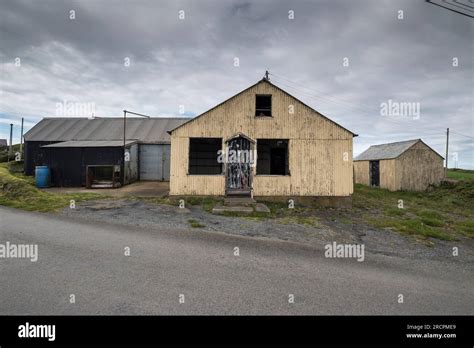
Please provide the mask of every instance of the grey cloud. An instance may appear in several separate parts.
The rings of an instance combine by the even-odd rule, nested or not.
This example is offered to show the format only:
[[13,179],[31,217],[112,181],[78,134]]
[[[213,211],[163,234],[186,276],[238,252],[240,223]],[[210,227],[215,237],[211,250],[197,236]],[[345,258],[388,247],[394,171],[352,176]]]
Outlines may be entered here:
[[[43,116],[54,116],[55,105],[63,100],[94,103],[98,114],[116,117],[125,108],[156,115],[176,115],[180,104],[191,114],[199,114],[260,79],[267,68],[274,73],[271,77],[275,83],[329,117],[359,134],[354,143],[355,152],[359,153],[371,144],[421,137],[443,154],[444,148],[444,132],[446,127],[470,137],[474,136],[472,95],[473,63],[473,20],[420,1],[388,0],[276,1],[47,1],[3,0],[0,5],[0,47],[1,79],[0,112],[7,118],[26,116],[31,122]],[[389,99],[421,103],[422,114],[419,120],[381,117],[379,104]],[[453,134],[452,146],[458,153],[460,166],[474,168],[472,139]],[[22,68],[13,67],[15,57],[21,57]],[[76,20],[69,20],[70,9],[76,10]],[[343,57],[349,58],[350,67],[342,67]],[[459,67],[452,67],[453,56],[459,58]],[[0,124],[0,137],[5,137],[7,129]],[[288,10],[294,10],[295,20],[288,20]],[[179,10],[185,10],[185,21],[178,18]],[[404,20],[397,19],[398,10],[404,10]],[[241,66],[233,67],[233,58],[238,58]],[[130,68],[123,65],[127,56],[131,62]]]

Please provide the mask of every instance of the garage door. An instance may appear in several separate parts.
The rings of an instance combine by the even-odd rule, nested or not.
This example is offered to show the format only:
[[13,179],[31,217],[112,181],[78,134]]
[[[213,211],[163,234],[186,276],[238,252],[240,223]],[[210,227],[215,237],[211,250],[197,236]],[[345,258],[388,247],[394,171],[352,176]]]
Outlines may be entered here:
[[169,181],[170,173],[170,145],[140,145],[139,165],[140,167],[140,180],[152,180]]

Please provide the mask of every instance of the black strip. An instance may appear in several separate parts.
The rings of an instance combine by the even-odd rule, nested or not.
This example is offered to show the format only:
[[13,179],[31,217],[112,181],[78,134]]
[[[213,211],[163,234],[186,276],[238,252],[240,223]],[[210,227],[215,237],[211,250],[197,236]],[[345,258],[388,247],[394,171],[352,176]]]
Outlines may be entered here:
[[[282,316],[261,316],[257,317],[233,316],[171,316],[54,316],[1,316],[0,321],[0,347],[6,348],[18,345],[32,345],[37,346],[67,344],[123,344],[136,346],[146,344],[215,344],[222,345],[231,343],[238,344],[278,345],[282,344],[294,346],[304,344],[355,345],[380,344],[419,346],[472,346],[473,339],[472,326],[472,317],[466,316]],[[55,342],[49,342],[47,338],[18,338],[19,326],[26,323],[40,325],[55,325]],[[407,334],[427,334],[456,334],[456,338],[407,338]],[[407,325],[420,326],[420,330],[407,329]],[[435,328],[435,325],[443,325],[443,328]]]

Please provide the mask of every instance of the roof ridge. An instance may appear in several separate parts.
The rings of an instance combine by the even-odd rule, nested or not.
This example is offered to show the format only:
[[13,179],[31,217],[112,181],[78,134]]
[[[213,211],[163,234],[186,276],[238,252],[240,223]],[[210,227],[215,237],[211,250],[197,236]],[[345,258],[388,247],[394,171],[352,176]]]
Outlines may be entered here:
[[392,142],[388,143],[384,143],[380,144],[370,145],[370,147],[382,146],[386,145],[397,144],[401,143],[417,141],[421,141],[421,138],[417,138],[419,139],[415,139],[400,141]]

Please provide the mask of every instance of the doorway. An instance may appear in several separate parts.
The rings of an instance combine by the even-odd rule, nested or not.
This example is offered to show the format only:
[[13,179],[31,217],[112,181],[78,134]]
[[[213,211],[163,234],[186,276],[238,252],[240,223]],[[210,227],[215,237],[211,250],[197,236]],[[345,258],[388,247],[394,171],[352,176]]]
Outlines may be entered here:
[[370,185],[374,187],[379,187],[380,183],[380,177],[379,162],[378,160],[376,161],[369,161],[370,182]]
[[141,181],[153,180],[162,181],[170,181],[170,145],[164,144],[165,145],[157,144],[141,144],[139,148],[139,177]]
[[231,139],[227,143],[226,188],[226,195],[230,195],[251,196],[252,184],[252,145],[250,140],[244,137],[241,136]]

